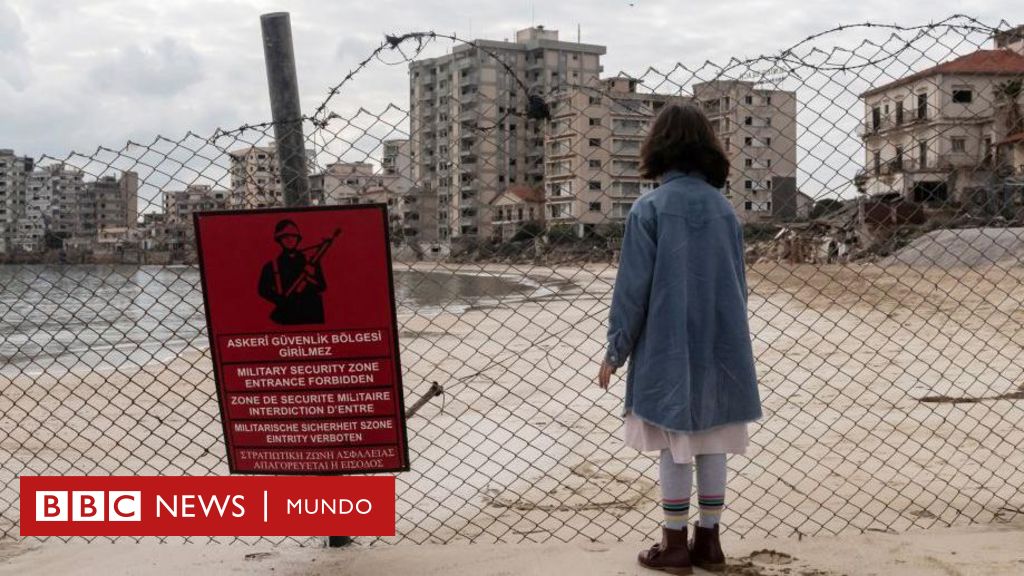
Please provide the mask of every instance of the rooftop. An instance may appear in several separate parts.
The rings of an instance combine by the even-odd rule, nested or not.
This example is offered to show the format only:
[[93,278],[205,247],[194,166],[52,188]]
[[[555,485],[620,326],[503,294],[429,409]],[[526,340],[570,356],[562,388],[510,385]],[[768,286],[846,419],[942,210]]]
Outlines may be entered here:
[[970,75],[1008,75],[1013,76],[1024,75],[1024,55],[1007,49],[996,49],[994,50],[980,50],[937,65],[877,87],[871,89],[861,94],[862,98],[874,95],[890,89],[922,79],[941,74]]

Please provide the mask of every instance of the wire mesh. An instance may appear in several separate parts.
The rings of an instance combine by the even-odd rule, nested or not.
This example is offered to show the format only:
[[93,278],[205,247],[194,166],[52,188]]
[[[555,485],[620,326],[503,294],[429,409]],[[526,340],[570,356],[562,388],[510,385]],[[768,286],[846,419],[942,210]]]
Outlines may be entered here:
[[[445,390],[408,421],[412,471],[398,476],[397,536],[373,542],[616,540],[654,535],[659,511],[654,460],[621,446],[621,385],[606,393],[593,384],[605,344],[606,321],[625,216],[634,200],[657,185],[640,177],[640,146],[649,122],[662,106],[675,102],[695,103],[709,116],[733,164],[724,192],[745,224],[751,327],[766,417],[753,425],[749,454],[732,457],[725,529],[742,536],[795,536],[1005,521],[1024,510],[1024,339],[1024,127],[1020,108],[1024,59],[1020,33],[960,16],[925,26],[847,26],[818,34],[772,56],[600,77],[598,47],[460,41],[446,57],[417,59],[432,41],[459,39],[428,32],[388,38],[303,121],[313,204],[381,202],[389,204],[406,398],[420,398],[437,381]],[[227,475],[195,260],[192,211],[273,206],[284,201],[270,122],[204,136],[193,133],[38,161],[0,152],[4,268],[0,268],[0,439],[0,527],[5,538],[18,538],[19,474]],[[410,101],[345,116],[331,111],[347,85],[375,59],[394,54],[409,65]]]

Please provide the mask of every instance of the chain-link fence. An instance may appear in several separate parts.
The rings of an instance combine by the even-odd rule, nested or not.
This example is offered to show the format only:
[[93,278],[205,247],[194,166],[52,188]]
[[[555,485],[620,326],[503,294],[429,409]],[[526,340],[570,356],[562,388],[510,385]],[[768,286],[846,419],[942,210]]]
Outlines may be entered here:
[[[1024,510],[1024,129],[1020,107],[1024,59],[1020,33],[958,16],[926,27],[850,26],[819,34],[771,57],[612,75],[600,74],[601,46],[556,41],[551,30],[525,30],[515,42],[459,42],[443,57],[421,58],[421,51],[444,37],[431,33],[389,38],[305,121],[313,203],[385,202],[389,204],[406,398],[420,398],[437,382],[445,390],[408,421],[412,471],[398,475],[397,536],[386,542],[612,540],[652,535],[659,519],[655,461],[620,444],[621,385],[606,393],[593,384],[605,343],[606,321],[624,218],[634,200],[656,185],[639,177],[639,147],[651,117],[671,102],[693,102],[707,113],[733,163],[725,193],[746,225],[751,326],[766,417],[753,426],[750,453],[732,458],[726,529],[741,536],[794,536],[1004,521]],[[3,238],[7,265],[0,269],[0,407],[2,531],[5,538],[17,538],[19,474],[227,474],[194,253],[191,214],[197,210],[278,205],[283,199],[269,122],[202,136],[192,134],[36,161],[0,152],[0,195],[8,203]],[[355,86],[363,67],[409,61],[409,101],[347,116],[331,112]]]

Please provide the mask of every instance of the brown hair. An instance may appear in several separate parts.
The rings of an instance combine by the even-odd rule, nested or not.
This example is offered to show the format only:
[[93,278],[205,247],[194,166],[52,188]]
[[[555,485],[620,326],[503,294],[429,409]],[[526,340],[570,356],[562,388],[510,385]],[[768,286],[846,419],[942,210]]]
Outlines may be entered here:
[[641,148],[641,174],[644,178],[657,179],[666,172],[673,169],[685,172],[697,172],[704,176],[713,187],[720,188],[724,186],[728,175],[730,164],[706,116],[695,106],[688,104],[673,104],[665,106],[654,121]]

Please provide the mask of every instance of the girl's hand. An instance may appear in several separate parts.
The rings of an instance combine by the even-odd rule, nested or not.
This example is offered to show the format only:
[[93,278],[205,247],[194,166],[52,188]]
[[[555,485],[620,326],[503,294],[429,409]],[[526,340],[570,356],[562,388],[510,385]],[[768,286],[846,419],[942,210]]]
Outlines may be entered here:
[[607,362],[607,360],[602,360],[601,366],[598,379],[598,385],[603,389],[607,389],[610,382],[611,375],[615,373],[616,368]]

